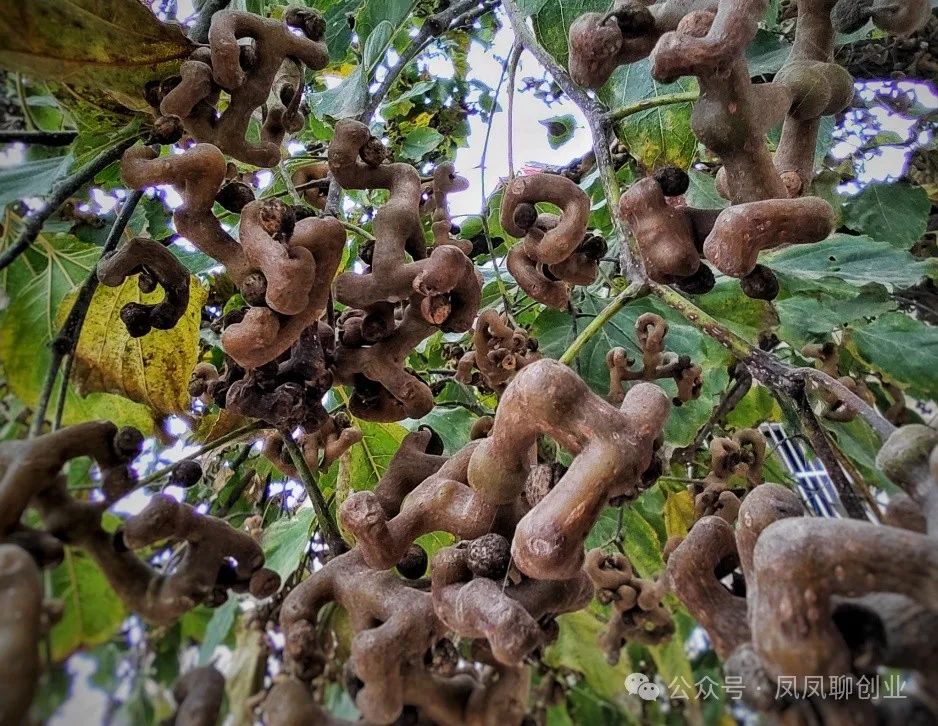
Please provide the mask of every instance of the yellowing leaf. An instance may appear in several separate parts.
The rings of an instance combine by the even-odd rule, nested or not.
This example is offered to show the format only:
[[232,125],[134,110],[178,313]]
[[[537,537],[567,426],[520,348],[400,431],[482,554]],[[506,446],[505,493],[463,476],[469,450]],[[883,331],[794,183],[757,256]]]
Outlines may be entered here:
[[227,409],[221,409],[216,413],[209,413],[198,420],[193,430],[192,440],[204,444],[212,442],[249,423],[249,419],[239,414],[234,413]]
[[664,521],[668,537],[677,536],[685,536],[694,522],[694,502],[689,490],[685,489],[680,491],[671,493],[667,497],[664,509]]
[[418,127],[425,127],[429,125],[433,118],[433,114],[428,112],[424,112],[414,117],[410,122],[413,126]]
[[121,105],[144,111],[147,107],[142,95],[144,85],[148,80],[160,79],[173,73],[194,47],[178,26],[160,22],[144,3],[134,0],[0,0],[0,65],[38,79],[65,82],[75,86],[94,86],[106,89]]
[[[36,406],[51,362],[51,342],[59,330],[62,320],[55,320],[56,309],[72,294],[93,268],[100,254],[100,248],[80,242],[71,236],[41,234],[33,245],[0,275],[0,282],[9,304],[0,317],[0,356],[6,381],[13,393],[27,406]],[[146,408],[119,396],[101,393],[79,397],[71,386],[66,397],[63,422],[67,425],[93,419],[108,419],[120,426],[133,426],[145,433],[152,431],[152,419]],[[3,238],[0,247],[4,247],[19,228],[19,223],[8,207]],[[55,387],[48,411],[55,411],[59,390]]]
[[[191,277],[189,308],[175,327],[167,331],[154,330],[142,338],[131,338],[119,316],[121,308],[128,302],[155,303],[164,295],[159,289],[149,294],[141,294],[135,278],[128,278],[120,287],[99,286],[92,300],[76,351],[74,378],[80,393],[99,392],[115,393],[147,406],[157,416],[188,411],[190,400],[186,385],[197,360],[201,310],[208,294],[196,277]],[[59,311],[60,323],[67,315],[72,301],[68,299]]]

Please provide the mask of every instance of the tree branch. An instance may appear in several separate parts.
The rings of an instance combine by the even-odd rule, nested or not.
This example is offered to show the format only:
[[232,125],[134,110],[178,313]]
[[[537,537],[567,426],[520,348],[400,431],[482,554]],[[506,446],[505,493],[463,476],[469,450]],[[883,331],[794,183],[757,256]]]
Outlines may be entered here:
[[48,218],[69,198],[101,171],[119,159],[125,150],[136,142],[136,135],[119,142],[103,151],[73,174],[57,182],[49,199],[37,210],[28,216],[18,238],[0,256],[0,271],[8,267],[35,241]]
[[613,298],[573,341],[558,360],[567,365],[571,364],[589,340],[597,334],[628,302],[648,295],[650,291],[646,284],[633,282],[628,287]]
[[252,433],[258,432],[271,427],[263,421],[256,421],[232,431],[204,445],[195,451],[180,458],[177,462],[156,471],[137,482],[137,488],[145,487],[154,483],[171,473],[178,461],[187,461],[196,459],[203,455],[234,441],[238,440]]
[[0,144],[23,143],[27,145],[35,145],[51,147],[61,147],[70,145],[77,137],[78,131],[64,131],[58,132],[15,130],[0,130]]
[[590,128],[597,165],[616,235],[624,243],[620,247],[621,270],[631,283],[642,283],[646,278],[642,259],[619,214],[618,205],[620,190],[611,154],[612,137],[611,126],[605,117],[605,111],[601,104],[573,82],[569,75],[537,41],[532,30],[527,26],[525,14],[518,9],[515,0],[501,0],[518,41],[535,57],[554,79],[563,91],[579,108],[586,118]]
[[613,123],[640,112],[662,106],[693,102],[699,99],[699,92],[690,92],[678,93],[643,99],[632,104],[608,112],[604,114],[604,120],[609,123]]
[[282,431],[281,434],[284,444],[308,494],[325,540],[333,557],[341,554],[349,549],[340,532],[336,523],[331,514],[320,489],[315,475],[310,468],[302,452],[294,440],[290,432]]
[[[95,291],[99,283],[96,268],[93,268],[83,283],[62,327],[52,343],[52,358],[31,423],[29,433],[30,438],[37,436],[41,433],[56,378],[64,358],[73,355]],[[139,201],[143,195],[143,191],[132,191],[127,197],[109,233],[101,252],[100,259],[116,249]],[[61,411],[64,407],[64,398],[67,388],[67,376],[62,384],[60,395],[61,399],[57,405],[56,418],[61,421]],[[66,368],[70,374],[71,364]]]

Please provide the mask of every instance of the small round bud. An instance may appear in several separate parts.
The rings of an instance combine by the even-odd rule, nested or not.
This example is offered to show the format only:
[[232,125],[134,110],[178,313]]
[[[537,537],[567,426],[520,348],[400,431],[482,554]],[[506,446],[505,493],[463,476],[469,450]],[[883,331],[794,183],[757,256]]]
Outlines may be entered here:
[[665,196],[670,197],[674,197],[679,196],[687,192],[690,182],[689,175],[683,170],[677,167],[669,166],[660,169],[654,173],[653,178],[657,181]]
[[636,2],[618,8],[610,15],[614,17],[621,33],[624,38],[633,38],[642,37],[648,34],[654,29],[655,20],[648,7]]
[[183,130],[181,119],[173,115],[165,115],[157,118],[154,122],[150,132],[148,140],[152,143],[163,144],[174,144],[182,138]]
[[132,302],[125,305],[121,310],[120,317],[124,323],[130,337],[135,338],[143,337],[149,333],[152,327],[150,320],[150,309],[142,304]]
[[744,293],[751,298],[771,301],[775,299],[779,292],[779,284],[777,278],[770,269],[762,265],[758,265],[745,277],[741,279],[741,286]]
[[112,442],[113,450],[120,460],[127,462],[132,460],[140,454],[143,448],[144,438],[140,431],[132,427],[122,427],[117,431]]
[[241,286],[241,292],[242,296],[247,303],[253,307],[262,307],[266,306],[267,280],[261,271],[255,271],[246,276]]
[[709,266],[701,262],[697,271],[693,274],[675,283],[675,287],[687,294],[694,295],[704,294],[712,290],[715,285],[715,278],[713,273]]
[[513,222],[519,227],[523,229],[530,229],[536,222],[538,214],[536,207],[532,204],[528,203],[521,203],[515,209],[513,215]]
[[492,533],[478,538],[468,543],[467,564],[474,576],[489,578],[495,580],[503,579],[507,573],[511,558],[510,545],[507,539],[501,535]]
[[236,213],[241,212],[244,207],[255,199],[254,191],[249,185],[239,181],[231,181],[224,185],[220,190],[216,196],[216,200],[222,207],[228,211]]
[[428,557],[426,552],[419,544],[412,543],[403,558],[397,563],[396,568],[399,574],[406,579],[417,579],[421,577],[425,574],[428,563]]
[[187,488],[195,485],[202,478],[203,472],[201,467],[196,461],[188,460],[184,460],[175,464],[172,469],[169,478],[169,485]]

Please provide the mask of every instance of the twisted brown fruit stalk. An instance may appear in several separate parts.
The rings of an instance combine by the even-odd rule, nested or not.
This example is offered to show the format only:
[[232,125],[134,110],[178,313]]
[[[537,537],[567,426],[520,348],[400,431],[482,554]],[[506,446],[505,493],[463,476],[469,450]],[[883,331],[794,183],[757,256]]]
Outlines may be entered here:
[[[717,515],[733,525],[739,512],[740,504],[748,489],[763,484],[762,470],[765,456],[766,444],[764,436],[756,429],[744,429],[737,432],[731,437],[715,437],[710,443],[711,461],[711,471],[701,484],[690,485],[689,489],[694,499],[695,516],[699,519],[704,516]],[[734,475],[741,479],[742,487],[730,480]]]
[[571,580],[534,580],[526,578],[517,583],[505,582],[509,564],[509,545],[507,540],[499,535],[486,535],[471,542],[466,542],[438,551],[432,562],[432,592],[435,611],[440,620],[461,638],[484,638],[496,660],[506,665],[519,665],[534,649],[546,642],[547,636],[539,622],[563,613],[579,610],[586,606],[592,597],[592,587],[585,573],[580,572]]
[[215,726],[218,720],[225,692],[225,678],[213,665],[188,670],[173,686],[173,697],[177,704],[177,709],[171,718],[164,722],[162,726]]
[[746,47],[754,37],[767,3],[763,0],[724,0],[716,13],[699,11],[686,15],[674,31],[663,36],[652,53],[652,75],[657,81],[670,82],[686,75],[696,75],[700,84],[700,96],[695,105],[691,120],[692,129],[700,142],[720,157],[724,167],[723,189],[733,204],[788,197],[788,191],[774,165],[765,138],[767,131],[782,120],[790,104],[787,92],[782,87],[772,84],[754,86],[751,82],[744,54]]
[[[803,356],[818,361],[818,368],[835,379],[850,391],[857,395],[861,400],[872,406],[875,402],[875,398],[864,380],[850,376],[840,376],[840,359],[838,346],[829,341],[822,344],[807,344],[800,351]],[[850,402],[841,399],[836,392],[826,389],[821,389],[820,394],[823,405],[820,415],[829,420],[843,422],[853,421],[859,413]]]
[[240,246],[224,229],[212,212],[214,201],[226,177],[227,163],[224,156],[218,148],[210,144],[196,144],[181,154],[160,156],[158,147],[140,146],[132,147],[124,153],[121,164],[122,179],[131,188],[141,190],[151,186],[166,184],[172,185],[182,198],[182,204],[174,210],[173,219],[176,231],[205,253],[222,264],[236,285],[240,286],[251,270]]
[[675,627],[671,614],[661,602],[668,590],[668,581],[666,576],[648,580],[636,577],[630,561],[622,554],[605,555],[599,547],[586,553],[585,571],[596,590],[596,599],[605,604],[612,604],[613,608],[607,628],[600,634],[599,643],[610,665],[616,665],[619,661],[621,649],[627,641],[647,645],[657,645],[669,639],[673,635]]
[[500,402],[491,434],[473,450],[468,470],[469,485],[489,503],[506,505],[516,500],[521,493],[532,465],[530,455],[539,436],[547,435],[575,456],[568,470],[552,490],[518,523],[512,546],[513,561],[523,573],[536,579],[567,579],[574,576],[583,563],[583,542],[603,507],[611,500],[633,497],[650,483],[644,478],[654,462],[655,447],[669,413],[669,399],[659,387],[648,383],[637,384],[627,393],[619,410],[592,392],[574,372],[553,360],[540,360],[525,367],[510,384]]
[[13,544],[0,544],[0,658],[0,676],[3,680],[3,686],[0,690],[0,726],[17,726],[28,722],[27,716],[41,670],[39,647],[41,629],[43,586],[41,574],[35,562],[25,550]]
[[[209,35],[209,49],[200,48],[181,66],[181,81],[164,96],[160,104],[161,113],[180,117],[187,132],[198,141],[214,143],[225,153],[243,162],[263,167],[272,167],[281,161],[280,145],[285,131],[297,128],[295,112],[290,107],[301,93],[301,74],[295,73],[288,95],[278,82],[278,99],[282,100],[281,92],[291,97],[283,107],[269,109],[261,140],[256,144],[245,137],[253,114],[267,99],[284,64],[302,64],[313,70],[323,69],[328,63],[328,50],[322,41],[325,25],[319,14],[306,8],[290,7],[284,13],[282,21],[263,18],[252,13],[224,9],[213,15]],[[228,104],[219,115],[215,109],[221,89],[230,93]],[[251,45],[241,45],[239,39],[251,38]]]
[[[501,206],[500,221],[506,233],[524,240],[510,250],[507,260],[508,269],[523,290],[532,298],[551,307],[565,309],[569,302],[569,284],[588,284],[595,279],[599,261],[606,252],[604,239],[586,235],[590,208],[589,197],[572,180],[556,174],[538,173],[511,180],[506,186]],[[562,215],[538,213],[534,205],[542,202],[554,204],[561,209]]]
[[696,10],[717,10],[719,0],[666,0],[649,5],[641,0],[615,0],[607,13],[586,12],[574,21],[569,30],[570,72],[575,83],[591,88],[598,88],[606,82],[618,66],[633,63],[649,55],[662,35],[675,29],[684,15]]
[[405,703],[404,682],[408,664],[421,663],[425,654],[440,636],[441,626],[434,613],[430,594],[411,588],[392,572],[370,569],[357,548],[332,560],[291,591],[281,607],[280,623],[286,639],[285,655],[294,674],[304,679],[314,677],[321,668],[321,657],[316,638],[316,619],[323,606],[334,601],[349,613],[354,634],[351,643],[350,666],[364,685],[357,694],[356,703],[366,720],[385,725],[399,717]]
[[515,328],[502,316],[493,309],[487,309],[480,314],[475,324],[473,336],[473,350],[468,352],[459,360],[455,376],[456,380],[467,385],[472,382],[472,368],[478,369],[486,386],[498,395],[502,393],[507,385],[520,369],[532,362],[540,359],[537,349],[537,340],[528,336],[527,332],[520,328]]
[[138,284],[142,292],[149,293],[158,285],[164,289],[164,299],[156,304],[129,302],[122,307],[120,315],[131,337],[142,337],[152,329],[171,330],[185,313],[188,307],[190,279],[189,273],[168,249],[154,239],[134,238],[114,252],[102,258],[97,265],[96,273],[100,284],[111,287],[120,286],[129,276],[138,275]]
[[[346,189],[388,189],[390,194],[388,201],[375,214],[373,230],[376,239],[369,273],[345,272],[336,279],[336,299],[350,307],[365,310],[379,303],[410,301],[412,307],[416,307],[425,321],[448,332],[459,332],[469,329],[478,309],[481,296],[481,279],[470,260],[454,245],[435,246],[428,259],[420,217],[421,181],[415,168],[404,163],[382,164],[385,149],[370,133],[367,126],[350,118],[337,123],[329,151],[329,167],[334,179]],[[415,262],[406,262],[405,253],[410,253]]]
[[610,385],[607,400],[616,405],[620,405],[624,401],[626,389],[622,383],[639,380],[652,381],[672,377],[677,385],[678,395],[671,400],[676,407],[699,397],[702,387],[702,370],[687,357],[664,351],[664,341],[668,331],[668,323],[656,313],[644,313],[635,322],[636,339],[642,352],[642,367],[633,371],[632,366],[635,362],[624,348],[618,347],[611,349],[606,355],[606,363],[610,376]]
[[474,490],[467,484],[469,460],[481,442],[471,442],[408,493],[398,511],[383,508],[382,501],[388,502],[382,494],[366,491],[354,493],[345,500],[339,510],[340,521],[355,537],[364,560],[372,567],[386,569],[400,561],[410,546],[419,536],[434,531],[447,531],[462,539],[474,539],[493,531],[510,536],[524,509],[516,496],[501,506],[490,501],[484,493]]

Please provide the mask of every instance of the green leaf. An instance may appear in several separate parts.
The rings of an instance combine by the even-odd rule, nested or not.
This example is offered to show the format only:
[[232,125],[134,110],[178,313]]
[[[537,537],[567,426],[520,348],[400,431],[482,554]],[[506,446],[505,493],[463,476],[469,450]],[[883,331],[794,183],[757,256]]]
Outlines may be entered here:
[[[580,375],[595,392],[604,395],[608,392],[608,370],[605,363],[606,355],[611,348],[618,346],[626,348],[633,357],[641,357],[635,340],[634,325],[638,316],[646,312],[656,312],[669,322],[669,331],[665,345],[667,350],[688,356],[702,367],[704,385],[700,399],[673,409],[666,428],[667,440],[677,446],[689,444],[699,427],[706,421],[727,380],[726,367],[729,361],[725,350],[690,325],[682,317],[648,297],[625,306],[582,349],[575,364]],[[546,310],[537,317],[532,329],[539,342],[541,351],[546,357],[559,358],[574,338],[573,319],[565,312]],[[585,293],[575,304],[581,316],[576,321],[578,332],[609,303],[608,299]],[[676,394],[675,383],[669,379],[656,382],[672,396]]]
[[356,19],[355,30],[360,38],[369,38],[382,22],[389,22],[396,30],[401,28],[407,20],[414,6],[414,0],[368,0]]
[[27,2],[0,0],[0,65],[38,80],[62,81],[76,87],[89,87],[107,90],[113,99],[125,106],[142,112],[148,107],[142,96],[145,83],[172,75],[194,47],[178,25],[161,23],[146,6],[136,0],[31,0]]
[[51,573],[53,597],[62,600],[65,606],[63,618],[52,628],[51,639],[53,661],[61,662],[77,650],[106,642],[117,633],[127,613],[121,600],[113,591],[104,575],[92,559],[80,550],[66,548],[65,558]]
[[283,583],[297,569],[308,548],[315,516],[313,507],[305,507],[298,510],[294,516],[277,520],[264,530],[262,544],[265,555],[265,566],[278,573]]
[[[188,389],[189,377],[197,362],[202,308],[207,298],[207,291],[195,277],[190,277],[190,299],[186,312],[171,330],[153,330],[141,338],[132,338],[118,316],[122,307],[129,302],[156,303],[164,297],[161,289],[148,294],[141,293],[134,275],[117,287],[98,286],[92,299],[76,350],[73,377],[80,392],[100,392],[117,394],[148,407],[155,416],[187,412],[192,404]],[[71,301],[67,300],[60,310],[57,322],[63,323],[71,307]]]
[[747,49],[746,54],[750,76],[756,76],[773,74],[780,70],[787,60],[791,51],[791,44],[787,42],[777,34],[760,29]]
[[[50,237],[42,233],[33,245],[0,275],[4,291],[8,298],[8,306],[0,318],[0,361],[3,365],[7,383],[18,399],[28,406],[36,405],[51,359],[50,343],[59,330],[54,315],[64,299],[77,288],[94,267],[100,254],[100,248],[82,243],[69,236],[61,235]],[[70,387],[64,412],[64,422],[68,424],[97,419],[109,419],[122,426],[134,426],[147,434],[154,425],[147,409],[122,397],[108,394],[93,394],[82,398]],[[2,241],[4,247],[18,230],[18,224],[10,224]],[[50,410],[54,410],[58,395],[57,388],[50,404]]]
[[339,473],[340,489],[347,487],[353,491],[372,490],[376,485],[408,432],[402,425],[395,423],[375,423],[356,419],[353,423],[361,429],[363,436],[362,441],[350,449],[347,455],[340,460]]
[[[906,251],[897,249],[886,242],[878,241],[866,236],[856,236],[837,234],[822,242],[808,245],[796,245],[780,250],[767,252],[762,255],[760,261],[775,271],[796,280],[822,281],[831,278],[860,287],[870,283],[879,283],[892,286],[905,287],[916,284],[926,276],[938,273],[938,265],[935,261],[923,262],[917,260]],[[842,290],[842,284],[833,288]]]
[[566,114],[562,115],[556,115],[538,122],[547,128],[548,138],[548,143],[552,149],[557,149],[572,138],[577,127],[576,118],[571,114]]
[[872,285],[859,289],[844,285],[845,292],[852,293],[843,298],[829,295],[822,291],[804,290],[798,294],[775,302],[781,323],[778,332],[787,343],[801,345],[829,337],[831,331],[847,327],[859,321],[864,325],[883,313],[896,309],[896,303],[888,295],[882,286]]
[[13,201],[32,197],[40,197],[48,195],[51,191],[55,182],[66,175],[72,162],[72,155],[67,155],[43,159],[26,161],[18,165],[0,169],[0,207]]
[[368,86],[378,65],[386,59],[387,52],[395,35],[403,26],[409,16],[411,4],[408,0],[393,0],[389,2],[377,2],[373,0],[366,5],[359,15],[356,24],[356,31],[359,37],[364,39],[361,62],[342,82],[332,89],[311,95],[309,101],[310,107],[317,116],[330,116],[338,119],[356,116],[363,110],[368,96]]
[[685,199],[688,206],[706,209],[722,209],[728,206],[728,201],[718,194],[715,187],[715,177],[691,168],[688,172],[690,180],[690,186],[685,195]]
[[516,4],[519,11],[524,14],[530,16],[536,15],[544,6],[549,0],[519,0]]
[[415,430],[418,425],[427,425],[439,435],[444,445],[444,453],[451,456],[464,446],[469,440],[469,432],[476,417],[465,408],[460,406],[454,407],[437,406],[428,414],[412,425]]
[[199,666],[206,665],[210,663],[217,647],[226,641],[234,625],[239,609],[239,602],[237,598],[231,596],[224,604],[214,610],[213,614],[207,625],[204,638],[199,651]]
[[[644,110],[626,117],[616,125],[617,135],[629,149],[629,153],[647,168],[652,169],[668,166],[687,168],[694,158],[697,143],[690,126],[690,119],[693,103],[685,102]],[[598,94],[610,109],[615,109],[631,105],[639,101],[697,90],[697,80],[691,77],[685,77],[672,84],[660,84],[651,77],[649,60],[645,59],[639,62],[619,67]]]
[[229,714],[229,719],[220,718],[219,723],[230,723],[234,726],[250,726],[255,722],[249,709],[243,707],[249,697],[257,693],[258,685],[263,682],[263,673],[267,660],[267,649],[264,643],[265,635],[252,626],[242,623],[236,629],[234,650],[232,659],[225,671],[225,691]]
[[667,495],[663,515],[668,536],[685,536],[694,522],[694,502],[691,492],[686,488]]
[[402,140],[400,155],[404,158],[415,161],[419,161],[423,156],[437,148],[444,141],[444,136],[435,129],[428,127],[418,127],[407,133]]
[[860,193],[846,201],[844,212],[844,224],[850,229],[906,251],[919,240],[926,231],[931,204],[925,189],[901,183],[874,182],[864,187]]
[[695,301],[698,306],[735,332],[752,340],[756,339],[760,332],[770,330],[779,324],[779,318],[771,303],[750,298],[743,293],[740,284],[735,280],[724,280],[719,283],[707,294],[695,297]]
[[354,14],[362,4],[363,0],[341,0],[337,2],[330,2],[326,0],[321,0],[315,3],[315,7],[322,12],[326,25],[325,39],[331,62],[341,61],[345,56],[351,43],[353,32],[349,19],[354,20]]
[[897,383],[915,397],[925,400],[938,399],[938,329],[901,313],[887,313],[868,324],[849,329],[844,338],[847,348],[874,370],[884,375],[886,379]]
[[625,678],[633,671],[632,666],[624,652],[617,666],[610,666],[606,661],[603,651],[599,648],[597,643],[600,633],[606,626],[591,613],[584,610],[562,615],[557,618],[559,629],[558,637],[545,651],[544,662],[554,668],[568,668],[581,674],[586,682],[599,696],[621,704],[627,696],[624,686]]

